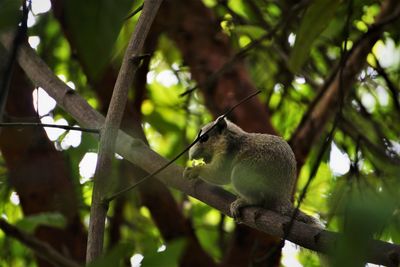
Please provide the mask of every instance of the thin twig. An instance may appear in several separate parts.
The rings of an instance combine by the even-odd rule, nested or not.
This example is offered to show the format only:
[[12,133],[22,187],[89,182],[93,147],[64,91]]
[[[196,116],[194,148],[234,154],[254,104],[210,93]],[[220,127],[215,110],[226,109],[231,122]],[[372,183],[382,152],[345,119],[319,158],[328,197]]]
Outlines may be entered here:
[[271,29],[266,33],[260,37],[256,39],[240,50],[230,58],[216,71],[207,77],[204,82],[202,82],[190,88],[184,92],[180,94],[180,98],[188,94],[201,87],[208,87],[212,85],[216,81],[218,77],[230,70],[235,62],[247,56],[248,52],[262,44],[262,42],[268,39],[272,39],[280,29],[285,27],[292,16],[297,10],[303,7],[304,3],[300,2],[300,3],[294,5],[290,10],[288,15]]
[[51,263],[55,266],[70,267],[81,267],[81,265],[77,263],[66,257],[46,243],[20,230],[6,221],[0,217],[0,229],[8,236],[10,236],[16,239],[25,245],[33,250],[38,256]]
[[[300,207],[302,203],[306,196],[308,189],[315,177],[317,173],[318,169],[325,154],[333,139],[336,128],[342,112],[344,97],[344,93],[342,89],[342,85],[343,81],[342,76],[344,67],[347,61],[348,56],[347,51],[347,45],[349,32],[350,18],[352,14],[352,1],[353,0],[349,1],[348,10],[346,21],[343,29],[344,39],[345,39],[343,48],[341,48],[341,56],[339,74],[339,88],[339,107],[337,112],[331,129],[325,140],[318,153],[315,161],[312,166],[310,174],[307,181],[300,194],[297,204],[294,209],[291,216],[290,221],[285,225],[284,230],[285,228],[283,239],[286,240],[290,235],[296,219],[300,211]],[[268,255],[270,256],[274,253],[270,252],[269,251]],[[278,247],[274,248],[278,250]]]
[[[61,107],[83,125],[90,127],[98,127],[104,123],[104,117],[91,107],[78,93],[72,94],[64,94],[68,89],[67,85],[58,78],[28,45],[24,44],[20,48],[18,60],[28,76],[36,85],[41,87],[54,98]],[[160,180],[168,186],[175,188],[215,208],[228,216],[230,204],[236,198],[232,194],[219,187],[214,186],[198,181],[194,182],[178,178],[183,170],[173,163],[164,173]],[[164,158],[150,149],[143,143],[120,131],[117,142],[117,153],[129,161],[139,166],[149,173],[167,162]],[[340,236],[336,233],[327,231],[322,232],[314,227],[296,221],[292,233],[287,239],[301,246],[317,251],[324,251],[325,248],[334,246]],[[281,225],[287,222],[288,218],[271,211],[259,208],[249,208],[243,210],[242,222],[253,228],[278,237],[284,236]],[[374,240],[368,253],[369,263],[393,265],[393,258],[400,255],[400,245]],[[0,41],[10,50],[11,42],[8,34],[0,35]],[[315,235],[319,236],[316,240]],[[386,252],[394,252],[389,254]]]
[[2,122],[8,95],[10,84],[16,61],[18,48],[21,43],[23,42],[27,32],[27,22],[29,9],[28,5],[31,6],[30,0],[24,0],[22,4],[22,14],[20,24],[14,37],[11,51],[8,58],[5,60],[7,61],[3,76],[0,80],[0,120]]
[[80,131],[82,132],[95,133],[99,134],[100,130],[96,129],[87,128],[83,128],[74,126],[61,125],[49,124],[30,122],[13,122],[9,123],[0,123],[0,127],[38,127],[57,128],[67,130]]
[[162,0],[146,0],[137,24],[129,42],[122,63],[114,88],[107,114],[102,130],[100,139],[98,157],[94,178],[88,235],[86,262],[88,263],[99,257],[102,253],[105,227],[105,221],[108,208],[108,203],[104,199],[109,189],[112,161],[115,149],[116,141],[126,104],[129,89],[132,84],[136,71],[139,67],[141,55],[145,40],[149,32]]
[[232,68],[234,63],[239,60],[245,57],[249,51],[260,45],[263,41],[270,38],[275,35],[279,28],[280,28],[281,24],[279,24],[267,33],[263,35],[246,46],[230,58],[216,71],[207,77],[204,82],[202,82],[190,88],[184,92],[179,95],[182,97],[193,92],[195,90],[201,87],[208,87],[212,85],[219,77],[228,71]]
[[323,157],[329,146],[331,145],[337,125],[340,119],[339,113],[338,113],[333,124],[331,129],[326,138],[318,153],[317,157],[313,165],[308,179],[305,185],[302,190],[298,200],[298,202],[292,215],[291,220],[288,226],[288,229],[285,235],[284,239],[286,239],[289,234],[291,229],[293,225],[293,223],[298,214],[300,210],[301,203],[302,203],[305,197],[309,187],[315,176],[321,163]]
[[396,86],[390,79],[389,75],[381,65],[378,59],[374,53],[372,53],[374,57],[376,66],[375,68],[379,74],[385,81],[388,88],[392,96],[392,101],[393,99],[394,106],[399,113],[400,111],[400,106],[399,97],[399,90]]
[[223,115],[219,116],[216,123],[206,131],[202,134],[201,129],[196,139],[175,157],[159,168],[155,171],[147,175],[134,184],[113,194],[107,198],[106,197],[105,202],[108,202],[125,193],[136,187],[140,184],[144,182],[146,180],[158,174],[169,166],[173,163],[184,154],[192,147],[205,135],[211,131],[218,125],[218,121],[219,121],[226,118],[226,116],[230,114],[236,107],[242,104],[261,92],[262,91],[256,91],[239,102],[233,106],[226,112]]
[[340,71],[340,65],[334,68],[329,76],[321,87],[320,92],[314,99],[303,116],[300,122],[290,140],[293,149],[300,164],[304,163],[305,158],[308,154],[311,146],[305,144],[314,142],[322,132],[324,126],[333,112],[339,108],[339,98],[342,92],[347,96],[347,92],[353,83],[357,74],[362,68],[366,57],[372,48],[373,44],[379,39],[383,31],[383,27],[392,22],[399,17],[400,11],[400,5],[394,0],[388,0],[382,3],[380,13],[377,17],[375,23],[369,27],[368,31],[355,41],[350,51],[346,53],[343,67]]
[[349,34],[350,20],[353,13],[353,0],[348,1],[348,10],[346,18],[346,22],[343,27],[344,43],[343,47],[341,47],[341,54],[339,70],[339,107],[336,113],[332,127],[329,132],[325,140],[318,153],[315,161],[313,165],[308,179],[306,183],[301,192],[299,199],[287,228],[284,239],[289,235],[295,219],[300,211],[300,207],[307,193],[308,189],[316,174],[323,158],[334,137],[334,134],[338,123],[341,117],[345,95],[345,92],[343,92],[343,71],[345,66],[347,62],[348,56],[347,46]]
[[131,13],[127,16],[126,16],[124,20],[127,20],[131,18],[141,11],[143,8],[144,4],[141,5]]

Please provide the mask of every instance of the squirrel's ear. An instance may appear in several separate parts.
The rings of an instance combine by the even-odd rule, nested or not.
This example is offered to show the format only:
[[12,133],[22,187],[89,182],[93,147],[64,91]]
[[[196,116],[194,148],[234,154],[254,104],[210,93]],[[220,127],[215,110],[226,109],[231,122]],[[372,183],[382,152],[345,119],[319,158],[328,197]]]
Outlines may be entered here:
[[227,123],[226,119],[222,116],[221,116],[216,119],[216,128],[217,128],[219,133],[222,133],[227,127]]

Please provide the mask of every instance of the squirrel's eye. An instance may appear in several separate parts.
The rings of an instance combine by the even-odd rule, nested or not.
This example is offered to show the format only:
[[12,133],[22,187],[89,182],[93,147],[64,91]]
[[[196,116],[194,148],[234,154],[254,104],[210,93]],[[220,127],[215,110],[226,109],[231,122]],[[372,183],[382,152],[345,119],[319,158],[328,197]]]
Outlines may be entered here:
[[205,135],[200,136],[199,141],[200,143],[204,143],[205,142],[209,139],[209,135],[207,134],[203,134]]

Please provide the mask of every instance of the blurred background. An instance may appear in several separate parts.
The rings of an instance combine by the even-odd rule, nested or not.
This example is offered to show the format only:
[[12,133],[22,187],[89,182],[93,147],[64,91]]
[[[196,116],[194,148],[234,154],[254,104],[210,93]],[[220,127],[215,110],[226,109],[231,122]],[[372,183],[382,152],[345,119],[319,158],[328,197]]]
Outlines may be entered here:
[[[373,238],[400,244],[400,90],[399,3],[395,1],[353,0],[345,1],[327,0],[303,1],[283,0],[164,0],[146,42],[143,54],[147,54],[135,75],[121,128],[133,137],[141,139],[164,158],[171,159],[193,141],[202,125],[216,118],[242,99],[256,90],[262,93],[235,109],[228,118],[247,131],[280,135],[288,141],[295,153],[298,164],[297,190],[293,194],[295,204],[311,178],[300,207],[305,212],[318,218],[332,231],[341,231],[343,235],[333,253],[333,266],[364,266],[363,258],[367,250],[367,240]],[[288,242],[283,245],[279,239],[240,225],[209,206],[178,191],[168,188],[154,178],[111,203],[106,224],[106,254],[95,266],[209,266],[320,266],[317,254]],[[98,144],[97,136],[77,131],[50,128],[21,126],[0,128],[0,214],[4,220],[48,243],[67,257],[78,262],[84,262],[94,169],[96,165]],[[26,24],[27,29],[21,41],[29,44],[57,76],[86,100],[95,109],[105,115],[126,46],[138,19],[143,1],[113,0],[37,0],[27,1],[28,15],[24,21],[21,1],[0,0],[0,35]],[[55,101],[43,89],[32,84],[4,47],[0,44],[1,103],[3,122],[38,122],[62,125],[79,126],[72,116],[57,106]],[[7,234],[0,231],[0,266],[53,266]],[[115,187],[122,187],[145,176],[147,172],[116,155],[112,171]],[[183,167],[188,165],[187,155],[175,162]]]

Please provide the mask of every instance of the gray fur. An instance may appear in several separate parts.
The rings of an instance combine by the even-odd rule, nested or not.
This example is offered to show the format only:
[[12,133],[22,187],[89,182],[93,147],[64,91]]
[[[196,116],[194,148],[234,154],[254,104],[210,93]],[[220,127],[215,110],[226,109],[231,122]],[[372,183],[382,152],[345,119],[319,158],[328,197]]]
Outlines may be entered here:
[[[287,142],[280,137],[266,134],[247,133],[229,120],[217,120],[206,125],[202,129],[203,134],[215,124],[219,123],[221,127],[217,126],[208,133],[208,139],[202,142],[198,142],[190,149],[189,154],[190,159],[204,158],[206,165],[185,168],[184,176],[188,178],[200,178],[208,182],[219,185],[231,183],[239,198],[231,204],[231,212],[234,217],[240,216],[240,209],[246,206],[261,206],[278,212],[285,215],[290,215],[293,210],[291,198],[296,177],[296,162],[294,154]],[[299,212],[298,219],[307,223],[312,223],[317,220]]]

